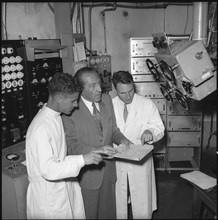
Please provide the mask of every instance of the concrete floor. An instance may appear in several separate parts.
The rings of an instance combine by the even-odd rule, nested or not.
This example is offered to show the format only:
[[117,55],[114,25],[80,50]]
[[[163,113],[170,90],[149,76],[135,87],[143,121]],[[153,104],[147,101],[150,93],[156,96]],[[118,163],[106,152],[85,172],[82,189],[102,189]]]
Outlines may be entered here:
[[[192,172],[190,171],[171,171],[171,173],[164,171],[156,171],[157,193],[158,208],[153,214],[153,219],[192,219],[192,211],[193,193],[193,189],[191,184],[186,180],[180,177],[180,173]],[[205,173],[211,176],[216,178],[217,169],[216,171],[217,163],[217,158],[216,149],[210,149],[210,148],[202,153],[201,166],[200,170]],[[131,212],[129,219],[132,219]]]
[[179,171],[171,171],[171,173],[158,171],[156,172],[157,190],[157,197],[158,205],[157,203],[158,208],[153,214],[153,219],[191,219],[192,217],[192,187],[190,183],[180,177],[180,174],[185,172]]
[[[192,212],[193,192],[192,185],[186,180],[180,177],[180,173],[192,172],[190,171],[171,171],[171,173],[166,172],[156,171],[156,175],[158,202],[158,208],[153,214],[153,219],[192,219]],[[215,178],[216,178],[217,174],[217,156],[215,148],[210,148],[202,152],[200,172],[201,171]]]

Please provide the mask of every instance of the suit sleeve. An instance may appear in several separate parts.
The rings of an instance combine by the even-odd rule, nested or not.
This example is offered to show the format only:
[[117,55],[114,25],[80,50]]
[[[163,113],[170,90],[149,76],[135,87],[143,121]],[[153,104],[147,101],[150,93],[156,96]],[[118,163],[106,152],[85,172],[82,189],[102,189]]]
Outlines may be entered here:
[[83,155],[88,153],[92,150],[94,150],[91,147],[83,146],[79,143],[77,135],[77,131],[78,132],[74,122],[71,118],[70,116],[62,115],[62,119],[64,128],[66,134],[67,152],[68,155],[78,155],[83,154]]
[[76,150],[77,146],[76,148],[77,143],[76,130],[75,130],[76,128],[72,119],[68,116],[62,115],[62,118],[64,129],[66,136],[67,152],[68,155],[76,154]]

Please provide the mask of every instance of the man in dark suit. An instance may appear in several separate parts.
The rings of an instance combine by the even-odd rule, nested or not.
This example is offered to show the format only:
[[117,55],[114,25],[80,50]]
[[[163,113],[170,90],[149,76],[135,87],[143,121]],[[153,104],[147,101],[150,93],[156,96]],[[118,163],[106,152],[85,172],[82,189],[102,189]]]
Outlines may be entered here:
[[[116,125],[115,117],[111,97],[106,94],[102,94],[100,77],[92,68],[84,67],[76,72],[75,77],[75,81],[79,84],[82,89],[78,108],[69,116],[64,115],[62,117],[65,130],[68,149],[68,154],[84,154],[94,149],[100,149],[105,151],[108,155],[112,155],[118,151],[112,147],[114,142],[116,145],[122,144],[128,145],[131,143],[120,131]],[[116,173],[115,160],[110,157],[105,159],[98,165],[91,165],[82,169],[78,178],[80,183],[84,202],[86,217],[88,219],[116,219],[115,189]]]

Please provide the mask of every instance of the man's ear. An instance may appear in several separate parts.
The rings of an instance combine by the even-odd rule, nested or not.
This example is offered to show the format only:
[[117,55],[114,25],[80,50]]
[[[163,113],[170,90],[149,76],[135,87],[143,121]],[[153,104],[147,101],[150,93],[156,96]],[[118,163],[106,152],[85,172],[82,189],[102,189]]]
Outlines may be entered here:
[[61,94],[57,94],[56,93],[55,98],[58,103],[62,101],[63,99],[63,98]]

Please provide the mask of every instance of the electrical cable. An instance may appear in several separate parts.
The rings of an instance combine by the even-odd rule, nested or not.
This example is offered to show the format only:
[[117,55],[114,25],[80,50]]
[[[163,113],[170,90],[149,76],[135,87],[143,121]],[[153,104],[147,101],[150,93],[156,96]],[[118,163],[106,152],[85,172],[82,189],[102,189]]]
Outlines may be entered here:
[[212,20],[210,24],[208,38],[207,43],[207,47],[210,43],[210,40],[213,26],[215,15],[217,7],[217,3],[215,2],[214,10],[212,15],[212,19],[210,20]]
[[[136,6],[128,5],[117,4],[117,7],[125,8],[140,9],[150,9],[155,8],[153,9],[161,8],[165,8],[171,5],[182,6],[193,6],[193,2],[175,3],[177,2],[171,3],[155,4],[147,6],[142,6],[141,4],[139,7],[136,1]],[[97,4],[94,4],[93,7],[102,7],[106,5],[102,3],[101,3]],[[90,7],[90,4],[83,4],[83,7]],[[93,2],[92,3],[93,5]]]
[[[83,3],[82,7],[89,7],[88,18],[89,16],[89,44],[90,42],[89,50],[92,51],[92,18],[91,12],[92,14],[92,8],[95,7],[103,7],[106,5],[102,3],[94,4],[94,2],[90,3],[92,4],[85,4]],[[132,6],[119,4],[116,3],[116,7],[126,8],[139,9],[149,9],[153,8],[155,9],[160,8],[164,8],[164,9],[168,6],[173,4],[170,3],[158,5],[157,4],[150,6],[138,6],[136,2],[136,6]],[[180,6],[189,5],[193,5],[193,3],[185,2],[187,3],[177,4],[174,5],[178,5],[182,5]],[[165,30],[165,24],[164,25],[164,32]],[[165,19],[165,13],[164,15],[164,21]],[[106,6],[109,5],[107,2]],[[165,23],[165,21],[163,22]]]
[[80,33],[81,29],[80,18],[80,3],[77,3],[77,12],[76,25],[76,33]]
[[76,4],[76,2],[73,2],[73,5],[71,9],[70,17],[71,25],[73,22],[73,18]]
[[188,22],[189,18],[189,6],[187,6],[187,14],[185,26],[184,30],[184,34],[185,34]]
[[[2,27],[3,31],[2,35],[3,41],[5,38],[5,30],[6,32],[5,27],[6,29],[4,22],[4,15],[5,11],[2,11],[1,17],[2,19],[1,24],[2,22],[2,25],[3,29]],[[4,4],[4,3],[3,2],[3,4]],[[4,7],[3,6],[3,8],[4,8]]]
[[104,30],[104,37],[105,49],[104,53],[107,54],[107,47],[106,34],[106,28],[105,15],[103,12],[102,15],[103,17],[102,18]]
[[[88,15],[89,17],[89,44],[90,42],[89,50],[92,51],[92,18],[91,14],[92,12],[93,4],[92,4],[89,9]],[[92,55],[91,53],[90,55]]]
[[[140,9],[145,9],[160,8],[164,8],[168,6],[170,4],[164,4],[166,3],[159,5],[157,5],[157,4],[149,6],[137,6],[139,5],[133,6],[118,4],[117,5],[116,3],[117,7],[125,8]],[[102,7],[106,5],[101,3],[99,4],[94,4],[93,7]],[[83,7],[90,7],[90,4],[84,4]]]
[[165,34],[165,9],[163,9],[164,13],[163,26],[163,31]]
[[104,30],[104,37],[105,49],[104,54],[107,54],[107,48],[106,33],[106,21],[105,12],[108,11],[115,11],[117,7],[116,5],[118,4],[115,3],[110,5],[113,6],[111,8],[107,8],[102,11],[101,10],[103,24]]
[[[85,36],[85,26],[84,19],[85,21],[84,14],[83,2],[81,2],[81,14],[82,20],[81,18],[82,22],[82,32]],[[85,42],[84,41],[84,43],[85,43]]]
[[8,39],[7,26],[7,4],[5,1],[5,24],[4,22],[5,28],[5,37],[7,41]]
[[216,131],[213,132],[213,114],[214,112],[213,111],[214,109],[212,104],[211,117],[210,132],[210,137],[209,135],[208,142],[206,148],[207,149],[209,149],[211,139],[213,135],[216,135]]
[[54,13],[54,9],[52,5],[48,2],[49,3],[47,3],[51,11]]

